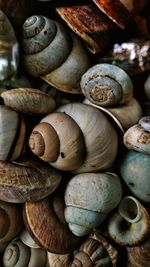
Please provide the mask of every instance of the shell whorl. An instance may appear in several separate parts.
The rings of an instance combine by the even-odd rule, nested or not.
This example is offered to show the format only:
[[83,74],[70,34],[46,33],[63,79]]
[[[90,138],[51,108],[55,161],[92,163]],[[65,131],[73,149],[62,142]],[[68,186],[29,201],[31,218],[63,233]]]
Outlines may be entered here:
[[0,201],[0,243],[8,242],[18,234],[21,229],[22,225],[22,213],[20,207],[17,206],[17,205]]
[[16,240],[11,241],[6,248],[4,252],[3,258],[3,262],[5,267],[12,267],[16,266],[21,267],[46,267],[47,255],[46,251],[40,248],[36,248],[36,249],[26,246],[20,239],[16,239]]
[[94,66],[93,66],[86,72],[82,75],[80,84],[83,94],[93,103],[97,105],[104,106],[111,106],[111,105],[119,103],[120,104],[127,103],[132,99],[133,95],[133,86],[132,82],[130,78],[126,72],[120,68],[114,65],[103,63],[105,64],[98,64]]
[[115,214],[110,217],[108,224],[108,231],[112,239],[113,239],[118,243],[121,245],[126,246],[135,245],[139,244],[148,237],[150,231],[149,222],[150,220],[149,215],[147,211],[141,203],[135,198],[131,196],[125,196],[121,201],[118,208],[118,213],[113,213]]

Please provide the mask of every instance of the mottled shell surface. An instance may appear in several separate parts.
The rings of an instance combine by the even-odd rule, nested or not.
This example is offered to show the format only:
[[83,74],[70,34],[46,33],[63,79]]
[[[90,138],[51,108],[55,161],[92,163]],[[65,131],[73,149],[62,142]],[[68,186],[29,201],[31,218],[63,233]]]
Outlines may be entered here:
[[7,107],[8,106],[14,110],[18,112],[26,113],[31,114],[44,115],[49,113],[53,111],[55,107],[55,100],[47,94],[37,89],[29,88],[15,88],[17,89],[13,89],[5,91],[1,94],[2,99],[3,97],[4,103]]
[[74,104],[69,104],[62,106],[56,110],[59,112],[64,112],[70,116],[78,125],[82,131],[84,139],[86,150],[85,160],[80,168],[75,171],[79,173],[84,172],[92,172],[105,169],[110,167],[113,163],[115,159],[117,154],[118,144],[118,137],[116,132],[113,126],[106,115],[98,110],[88,105],[83,104],[79,103],[72,103]]
[[130,102],[133,96],[133,85],[131,80],[127,73],[122,69],[116,66],[111,64],[104,63],[102,64],[98,64],[94,66],[93,66],[84,73],[81,78],[81,82],[80,83],[83,94],[93,103],[102,106],[110,106],[116,104],[121,104]]
[[150,168],[150,156],[145,154],[134,151],[128,151],[125,156],[122,158],[120,167],[121,175],[123,179],[133,194],[135,196],[141,200],[150,203],[150,192],[149,194],[150,182],[149,176]]
[[86,173],[82,174],[79,174],[73,177],[69,182],[66,188],[65,195],[65,202],[66,206],[65,213],[65,218],[74,234],[79,235],[84,235],[88,233],[92,228],[97,226],[101,224],[104,220],[107,214],[117,206],[121,198],[122,194],[122,188],[119,177],[117,175],[110,173]]
[[20,114],[14,111],[10,108],[3,105],[0,105],[0,129],[1,127],[0,134],[0,160],[8,160],[6,159],[14,160],[18,158],[23,152],[25,140],[26,131],[26,127],[24,119]]
[[25,164],[19,164],[8,162],[0,161],[0,199],[1,199],[7,202],[22,203],[28,201],[36,201],[41,199],[47,196],[53,192],[58,186],[61,180],[61,174],[56,170],[51,167],[44,164],[33,162],[29,162]]

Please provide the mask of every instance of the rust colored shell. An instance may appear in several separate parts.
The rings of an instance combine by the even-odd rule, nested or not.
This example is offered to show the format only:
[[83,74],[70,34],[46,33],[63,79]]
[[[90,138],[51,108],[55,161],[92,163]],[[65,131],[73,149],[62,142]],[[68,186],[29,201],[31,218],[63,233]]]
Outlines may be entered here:
[[26,202],[24,209],[24,221],[27,228],[33,238],[36,242],[38,244],[46,249],[51,252],[58,254],[63,254],[68,253],[78,248],[81,243],[82,239],[77,237],[72,234],[67,225],[64,218],[64,204],[63,199],[59,197],[51,196],[35,203],[36,202]]
[[45,93],[37,89],[29,88],[14,88],[16,89],[7,90],[2,93],[1,96],[3,98],[4,102],[5,105],[10,107],[16,111],[19,112],[31,114],[44,115],[48,114],[54,110],[56,103],[55,105],[55,101],[52,97]]
[[63,7],[57,7],[56,10],[58,13],[71,29],[83,39],[87,45],[87,48],[94,54],[99,52],[108,45],[111,41],[111,37],[113,37],[113,33],[117,30],[117,26],[112,23],[106,15],[99,11],[92,5],[91,4],[89,5],[79,5]]
[[18,203],[23,203],[27,201],[37,201],[47,196],[53,192],[58,186],[61,180],[61,176],[59,172],[48,165],[42,163],[29,161],[25,163],[13,163],[4,161],[0,161],[0,199],[7,202]]

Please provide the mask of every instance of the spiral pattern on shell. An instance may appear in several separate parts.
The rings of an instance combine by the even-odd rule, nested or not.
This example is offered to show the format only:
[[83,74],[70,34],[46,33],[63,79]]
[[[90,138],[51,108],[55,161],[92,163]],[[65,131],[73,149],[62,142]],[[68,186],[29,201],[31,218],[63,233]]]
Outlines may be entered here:
[[3,261],[4,267],[12,267],[16,266],[23,267],[46,267],[47,257],[47,255],[46,250],[39,248],[34,249],[27,246],[19,239],[18,239],[11,241],[6,248],[4,252],[3,259]]
[[27,72],[33,76],[40,77],[50,84],[59,89],[66,92],[75,93],[79,93],[80,89],[79,82],[82,75],[89,67],[89,60],[87,54],[82,45],[75,35],[67,33],[67,32],[59,23],[48,18],[43,16],[36,16],[28,17],[23,26],[23,36],[22,45],[24,53],[24,66]]

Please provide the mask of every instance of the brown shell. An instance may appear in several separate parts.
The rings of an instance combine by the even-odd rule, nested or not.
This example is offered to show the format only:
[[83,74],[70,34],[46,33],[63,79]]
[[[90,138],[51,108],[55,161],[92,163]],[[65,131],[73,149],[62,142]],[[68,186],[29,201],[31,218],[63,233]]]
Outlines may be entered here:
[[72,234],[67,225],[64,219],[64,206],[63,199],[59,197],[51,196],[35,203],[36,202],[26,202],[24,209],[24,221],[27,228],[33,238],[38,244],[46,249],[51,252],[58,254],[63,254],[68,253],[78,248],[81,243],[82,239],[77,237]]
[[25,163],[21,164],[8,162],[4,161],[0,161],[0,199],[8,202],[19,203],[23,203],[27,201],[36,201],[46,197],[54,191],[58,186],[61,180],[61,176],[59,172],[48,165],[37,162],[31,162],[29,161]]
[[4,102],[5,105],[10,107],[15,110],[15,111],[24,113],[41,115],[48,114],[54,110],[56,104],[54,99],[52,97],[45,93],[37,89],[29,88],[14,88],[16,89],[7,90],[2,93],[1,96],[3,98]]

